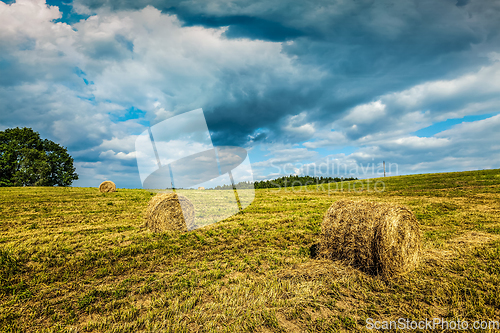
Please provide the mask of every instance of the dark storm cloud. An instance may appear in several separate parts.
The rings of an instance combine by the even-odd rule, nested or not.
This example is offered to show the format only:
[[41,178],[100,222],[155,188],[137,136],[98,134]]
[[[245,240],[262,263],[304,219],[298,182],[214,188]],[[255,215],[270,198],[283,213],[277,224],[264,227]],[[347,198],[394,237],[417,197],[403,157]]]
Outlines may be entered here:
[[[231,103],[224,103],[221,105],[209,105],[204,109],[208,126],[212,133],[212,140],[215,145],[243,145],[249,140],[248,136],[252,134],[256,129],[263,128],[268,128],[271,130],[264,136],[268,141],[280,141],[279,133],[280,121],[283,117],[290,114],[294,115],[299,113],[303,110],[314,106],[316,101],[321,95],[320,89],[300,89],[300,87],[283,87],[273,88],[272,85],[268,91],[262,93],[254,89],[249,88],[234,92],[235,101]],[[265,138],[260,136],[260,141]]]
[[[470,143],[464,156],[459,134],[452,132],[441,138],[416,138],[409,135],[420,129],[449,118],[498,112],[500,63],[500,0],[304,1],[212,1],[196,0],[184,1],[76,0],[73,5],[49,0],[50,9],[41,0],[4,6],[0,25],[0,127],[28,124],[51,139],[58,139],[72,150],[78,162],[89,171],[93,168],[106,175],[104,160],[134,169],[133,138],[147,126],[193,109],[203,108],[214,144],[246,146],[258,142],[269,147],[287,147],[284,154],[294,160],[304,157],[293,151],[335,146],[362,147],[350,158],[361,162],[391,156],[409,165],[414,161],[438,164],[440,156],[475,157],[485,144],[477,140]],[[271,148],[272,153],[279,156],[279,149]],[[297,144],[307,148],[290,148]]]
[[[354,1],[256,1],[250,0],[233,2],[223,1],[165,1],[151,0],[133,1],[111,0],[104,1],[88,0],[77,0],[76,3],[84,5],[94,10],[104,7],[114,10],[129,9],[140,9],[149,5],[178,17],[188,26],[197,25],[208,27],[229,26],[227,37],[258,39],[274,41],[292,39],[303,36],[302,41],[308,40],[315,43],[306,48],[300,46],[290,47],[289,52],[299,55],[309,55],[324,56],[323,60],[335,56],[354,64],[359,63],[359,57],[364,58],[368,50],[373,59],[369,64],[377,70],[386,65],[395,65],[394,61],[400,58],[410,61],[414,59],[462,51],[469,48],[471,43],[477,43],[495,37],[495,28],[500,27],[498,20],[499,16],[500,2],[495,0],[478,0],[468,3],[464,1],[457,2],[449,0],[429,1],[404,0],[400,1],[385,0],[381,1],[368,0]],[[341,62],[337,68],[349,74],[366,73],[366,66],[345,66]]]
[[303,33],[295,28],[287,27],[278,22],[271,20],[256,17],[240,15],[238,16],[208,17],[203,15],[197,15],[178,13],[174,10],[169,11],[174,13],[184,21],[186,26],[200,25],[206,27],[220,27],[227,26],[229,27],[225,34],[228,38],[240,38],[261,39],[275,42],[293,39],[303,35]]
[[273,41],[294,41],[283,46],[283,52],[294,59],[295,63],[316,67],[326,74],[318,80],[316,91],[301,94],[302,87],[289,85],[285,82],[278,82],[268,87],[270,91],[263,94],[255,93],[251,87],[256,76],[245,77],[238,73],[239,77],[221,78],[222,89],[232,92],[235,79],[237,84],[246,79],[246,87],[229,103],[222,101],[218,104],[201,105],[209,114],[208,119],[215,138],[228,142],[238,143],[259,128],[266,127],[271,128],[276,137],[280,136],[278,125],[280,120],[287,115],[293,115],[309,108],[315,108],[308,116],[308,120],[323,123],[336,120],[348,109],[390,92],[403,90],[420,83],[436,79],[451,78],[476,69],[488,62],[486,53],[500,50],[500,1],[483,0],[469,1],[442,0],[422,1],[411,0],[393,1],[256,1],[168,1],[76,0],[92,10],[107,8],[113,10],[140,9],[149,5],[170,14],[174,14],[182,21],[184,26],[227,27],[226,38],[243,38]]

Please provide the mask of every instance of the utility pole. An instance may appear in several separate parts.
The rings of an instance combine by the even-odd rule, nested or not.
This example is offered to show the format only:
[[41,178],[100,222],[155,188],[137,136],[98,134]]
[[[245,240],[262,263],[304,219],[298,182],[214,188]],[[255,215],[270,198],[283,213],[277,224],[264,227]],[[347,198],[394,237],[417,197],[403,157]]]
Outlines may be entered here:
[[386,176],[385,163],[385,161],[383,161],[384,176],[385,178]]

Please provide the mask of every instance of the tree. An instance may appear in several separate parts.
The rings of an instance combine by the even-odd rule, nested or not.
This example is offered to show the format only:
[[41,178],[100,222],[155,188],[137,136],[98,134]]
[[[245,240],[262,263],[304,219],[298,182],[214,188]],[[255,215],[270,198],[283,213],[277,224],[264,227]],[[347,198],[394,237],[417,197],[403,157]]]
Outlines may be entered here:
[[73,165],[74,159],[67,153],[67,149],[48,139],[42,139],[38,133],[29,128],[15,128],[0,131],[0,186],[66,186],[71,185],[73,181],[78,179],[78,176]]

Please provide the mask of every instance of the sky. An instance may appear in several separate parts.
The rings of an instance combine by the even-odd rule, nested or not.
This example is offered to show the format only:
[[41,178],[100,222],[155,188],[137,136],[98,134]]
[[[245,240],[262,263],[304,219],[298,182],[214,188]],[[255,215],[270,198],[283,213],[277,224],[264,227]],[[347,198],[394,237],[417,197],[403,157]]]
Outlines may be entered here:
[[388,175],[396,175],[500,168],[500,0],[288,0],[265,1],[257,0],[137,0],[83,0],[67,1],[19,0],[0,2],[0,130],[16,127],[31,127],[42,136],[65,146],[73,157],[79,178],[73,185],[94,187],[104,180],[113,180],[118,187],[141,188],[135,143],[141,133],[165,120],[192,110],[202,108],[213,146],[237,146],[247,149],[255,180],[269,179],[288,174],[368,178],[380,176],[382,160],[386,162]]

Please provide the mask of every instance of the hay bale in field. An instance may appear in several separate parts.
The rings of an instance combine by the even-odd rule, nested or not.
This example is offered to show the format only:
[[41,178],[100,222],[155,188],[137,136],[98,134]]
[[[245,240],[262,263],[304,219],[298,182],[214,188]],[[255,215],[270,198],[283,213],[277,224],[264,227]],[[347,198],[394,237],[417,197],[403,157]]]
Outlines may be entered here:
[[149,201],[145,216],[146,221],[145,225],[154,232],[161,232],[171,230],[187,231],[192,229],[194,225],[194,207],[190,200],[184,196],[174,193],[159,193]]
[[319,250],[319,255],[323,257],[342,260],[370,274],[378,274],[384,278],[388,278],[408,272],[416,268],[420,259],[421,249],[421,243],[419,225],[413,213],[405,207],[390,204],[361,201],[340,200],[331,205],[324,217],[322,223]]
[[100,184],[99,189],[101,193],[116,192],[116,184],[111,181],[105,181]]

